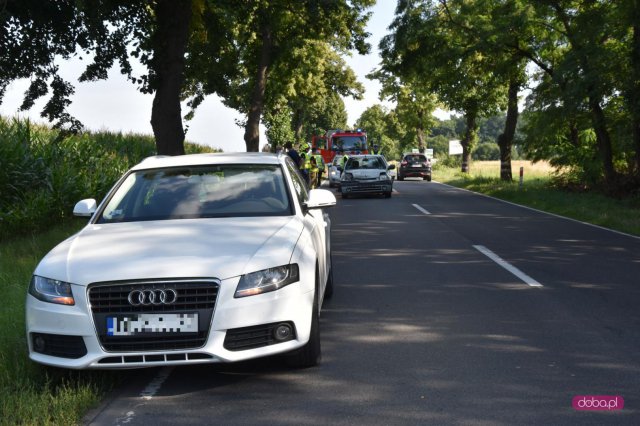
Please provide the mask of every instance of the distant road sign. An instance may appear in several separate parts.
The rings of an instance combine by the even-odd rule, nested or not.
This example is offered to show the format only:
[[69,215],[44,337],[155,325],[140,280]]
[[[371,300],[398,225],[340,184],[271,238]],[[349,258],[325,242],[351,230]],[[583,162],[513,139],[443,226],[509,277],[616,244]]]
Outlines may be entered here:
[[460,140],[450,140],[449,143],[449,155],[461,155],[463,152],[463,148],[460,142]]
[[425,150],[425,154],[428,159],[433,159],[433,149],[426,148],[428,149]]

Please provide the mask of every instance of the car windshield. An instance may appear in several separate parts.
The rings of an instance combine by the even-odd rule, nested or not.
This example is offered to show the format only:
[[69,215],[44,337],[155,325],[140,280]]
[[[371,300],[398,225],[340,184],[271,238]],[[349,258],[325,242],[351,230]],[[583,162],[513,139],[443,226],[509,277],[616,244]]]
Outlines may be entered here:
[[124,222],[153,220],[205,218],[214,217],[274,216],[293,214],[281,167],[269,165],[219,165],[146,170],[134,172],[127,176],[112,196],[96,223]]
[[333,142],[333,148],[331,149],[342,151],[361,151],[367,149],[366,138],[363,136],[336,136],[332,138]]
[[346,170],[361,169],[385,169],[385,166],[382,160],[378,157],[350,157],[346,165]]

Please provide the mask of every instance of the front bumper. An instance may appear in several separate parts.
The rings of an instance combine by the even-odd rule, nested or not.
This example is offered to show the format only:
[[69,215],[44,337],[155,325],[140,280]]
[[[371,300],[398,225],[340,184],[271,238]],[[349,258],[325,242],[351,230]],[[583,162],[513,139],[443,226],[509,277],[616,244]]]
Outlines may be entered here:
[[[74,288],[75,306],[64,306],[43,302],[28,294],[26,304],[27,333],[30,359],[39,363],[59,367],[77,369],[97,369],[132,368],[209,363],[234,362],[288,352],[301,347],[309,341],[313,301],[313,287],[297,282],[276,291],[237,299],[233,297],[239,277],[219,282],[217,297],[209,318],[199,313],[201,339],[176,339],[176,333],[170,334],[155,333],[152,343],[133,338],[105,337],[103,321],[110,317],[109,313],[97,315],[89,300],[89,292],[78,286]],[[279,324],[289,324],[294,332],[290,340],[276,342],[270,335]],[[206,312],[196,307],[186,307],[179,312]],[[36,340],[46,348],[35,350]]]
[[388,193],[392,192],[392,187],[393,183],[392,180],[380,180],[362,181],[355,180],[351,181],[341,181],[341,193],[353,194],[362,193]]

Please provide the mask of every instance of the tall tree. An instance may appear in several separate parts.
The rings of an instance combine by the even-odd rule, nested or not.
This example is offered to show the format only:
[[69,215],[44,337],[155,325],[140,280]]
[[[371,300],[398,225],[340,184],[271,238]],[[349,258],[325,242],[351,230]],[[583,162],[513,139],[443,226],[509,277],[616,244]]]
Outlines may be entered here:
[[383,67],[370,73],[367,78],[380,80],[382,87],[379,96],[396,104],[395,111],[398,120],[402,121],[404,125],[414,131],[416,139],[410,142],[409,148],[418,148],[422,153],[427,147],[427,138],[431,128],[435,123],[434,112],[439,105],[437,98],[427,85],[423,84],[423,79],[411,79],[407,77],[402,78],[395,75]]
[[[159,154],[175,155],[184,153],[184,138],[180,102],[184,87],[184,67],[193,4],[191,0],[148,0],[133,2],[123,2],[119,0],[64,0],[43,2],[31,0],[4,0],[0,8],[0,16],[3,22],[0,43],[2,54],[0,58],[0,99],[8,82],[20,78],[32,78],[21,109],[30,109],[38,98],[46,95],[51,87],[52,94],[41,115],[52,121],[57,120],[58,126],[80,131],[81,123],[65,111],[74,91],[73,85],[63,80],[58,74],[57,59],[67,59],[80,53],[93,56],[78,81],[92,81],[107,78],[108,71],[118,61],[121,71],[145,93],[155,93],[151,121]],[[147,73],[141,76],[133,76],[130,56],[137,57],[147,68]]]
[[[353,49],[363,54],[369,51],[369,45],[365,42],[366,36],[365,27],[369,14],[364,11],[373,4],[374,0],[339,0],[328,2],[292,2],[287,0],[229,1],[210,1],[225,16],[228,23],[226,27],[236,42],[232,45],[237,59],[235,72],[226,80],[226,85],[217,91],[226,105],[241,112],[246,116],[244,137],[247,151],[257,151],[259,146],[259,124],[267,103],[278,98],[272,95],[291,77],[291,70],[297,68],[295,53],[304,48],[312,41],[326,42],[339,53],[345,53]],[[209,75],[204,75],[202,87],[205,94],[213,93]]]
[[[315,111],[320,111],[324,108],[328,97],[336,95],[358,99],[362,99],[364,88],[357,78],[353,70],[348,66],[343,58],[327,42],[309,41],[307,43],[287,54],[291,59],[284,62],[279,62],[271,73],[280,77],[271,80],[270,91],[267,101],[269,108],[277,108],[281,104],[287,104],[292,112],[292,127],[297,141],[308,140],[317,126],[312,120]],[[336,123],[328,127],[336,127]],[[297,64],[292,68],[291,63]]]
[[[490,56],[486,55],[455,25],[450,17],[453,13],[458,14],[447,2],[417,1],[399,0],[396,15],[391,27],[392,33],[384,37],[380,44],[383,60],[381,68],[387,72],[409,81],[419,81],[435,94],[450,109],[460,111],[465,115],[466,131],[461,143],[463,147],[462,172],[469,172],[470,154],[477,139],[478,119],[481,115],[494,113],[504,100],[505,88],[499,76],[494,72],[495,66],[494,59]],[[464,8],[464,3],[456,3],[457,7]]]
[[369,141],[369,146],[378,145],[379,150],[388,158],[394,158],[399,155],[400,148],[398,139],[391,137],[396,133],[394,117],[392,117],[392,113],[380,104],[376,104],[366,109],[356,121],[356,127],[361,128],[366,131]]

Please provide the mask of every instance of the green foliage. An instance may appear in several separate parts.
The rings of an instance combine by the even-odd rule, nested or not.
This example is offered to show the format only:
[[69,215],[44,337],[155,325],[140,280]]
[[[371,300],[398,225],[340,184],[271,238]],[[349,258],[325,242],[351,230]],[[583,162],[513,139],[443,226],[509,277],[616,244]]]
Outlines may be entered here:
[[475,160],[485,161],[494,160],[500,160],[500,149],[497,143],[489,141],[486,141],[477,145],[472,153],[472,159]]
[[392,139],[389,135],[393,133],[393,128],[394,122],[388,111],[382,105],[373,105],[365,110],[358,119],[355,124],[356,128],[364,129],[367,133],[370,150],[373,145],[378,145],[378,147],[387,158],[391,159],[399,157],[399,147],[396,140]]
[[[203,23],[202,37],[192,40],[188,64],[188,94],[198,101],[208,94],[217,93],[228,107],[235,109],[248,117],[243,123],[246,129],[247,150],[257,149],[257,125],[264,110],[275,116],[286,103],[291,111],[292,127],[300,140],[308,138],[320,124],[314,121],[304,130],[303,125],[318,116],[318,112],[328,112],[325,101],[332,94],[360,97],[363,89],[338,53],[346,53],[353,49],[360,53],[367,53],[370,47],[366,42],[365,26],[369,16],[366,9],[374,4],[373,0],[317,2],[292,2],[287,0],[242,2],[228,1],[205,2],[212,16]],[[212,55],[219,66],[210,66]],[[337,127],[336,122],[323,129]]]
[[[155,144],[153,138],[140,135],[102,132],[67,135],[63,132],[32,124],[29,120],[5,119],[0,117],[0,156],[3,160],[3,166],[0,170],[0,240],[29,232],[36,232],[70,217],[73,207],[78,200],[85,198],[102,199],[110,188],[124,172],[147,156],[155,155]],[[202,152],[210,149],[188,144],[189,152]]]
[[[0,52],[0,103],[6,86],[12,81],[22,78],[31,78],[31,83],[25,94],[21,110],[30,109],[38,98],[50,95],[41,113],[48,121],[56,121],[55,127],[77,132],[81,131],[82,124],[66,111],[70,102],[69,98],[74,92],[73,86],[59,76],[57,60],[69,58],[79,53],[84,54],[95,53],[85,71],[80,77],[80,81],[90,81],[106,77],[108,71],[118,60],[122,72],[135,81],[131,74],[132,68],[128,60],[128,49],[132,48],[131,41],[142,33],[149,14],[146,1],[129,2],[111,1],[56,1],[23,0],[19,1],[4,1],[0,3]],[[136,43],[133,52],[139,52],[140,44]]]
[[284,107],[280,111],[276,112],[271,111],[265,114],[264,118],[264,122],[266,129],[266,135],[268,143],[273,148],[278,147],[283,147],[285,143],[294,141],[295,135],[291,127],[291,113],[288,108]]

